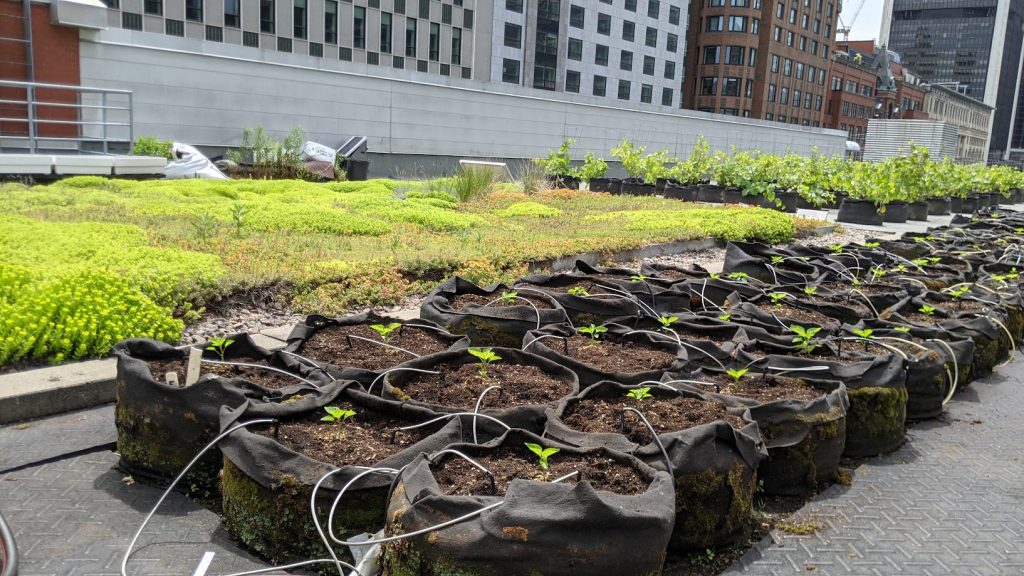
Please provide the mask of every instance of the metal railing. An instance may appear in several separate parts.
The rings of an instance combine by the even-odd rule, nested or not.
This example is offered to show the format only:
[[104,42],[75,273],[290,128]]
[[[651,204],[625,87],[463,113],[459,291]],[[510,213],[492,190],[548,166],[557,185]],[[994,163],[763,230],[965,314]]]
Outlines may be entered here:
[[[99,152],[109,155],[111,145],[130,146],[134,140],[132,91],[125,90],[4,80],[0,80],[0,149],[9,148],[35,153],[48,148],[67,148],[70,143],[79,152]],[[73,110],[74,114],[68,114],[66,110]]]

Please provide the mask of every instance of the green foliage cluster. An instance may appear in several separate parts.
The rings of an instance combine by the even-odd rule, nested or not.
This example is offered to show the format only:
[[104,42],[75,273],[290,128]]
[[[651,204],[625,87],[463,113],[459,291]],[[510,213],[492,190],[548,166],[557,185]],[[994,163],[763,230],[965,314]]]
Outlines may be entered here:
[[549,151],[548,157],[541,159],[534,159],[534,163],[542,168],[546,174],[553,176],[572,177],[584,182],[588,182],[595,178],[604,177],[607,171],[607,162],[590,151],[585,154],[583,165],[573,168],[571,164],[571,148],[575,141],[567,138],[556,150]]
[[126,279],[111,273],[98,271],[79,271],[54,277],[40,276],[23,267],[0,262],[0,365],[24,361],[50,360],[56,362],[105,354],[116,342],[129,337],[143,337],[172,342],[180,337],[183,326],[182,321],[171,318],[168,309],[158,306]]
[[169,140],[162,141],[155,137],[151,136],[139,136],[134,141],[132,147],[132,154],[139,156],[163,157],[169,160],[173,160],[172,149],[173,143]]
[[505,208],[494,212],[497,215],[503,218],[525,217],[546,218],[556,217],[561,215],[561,211],[555,208],[536,202],[518,202],[512,204]]
[[590,223],[624,221],[626,230],[645,230],[649,232],[669,233],[680,239],[690,239],[711,237],[732,241],[744,241],[756,239],[776,243],[791,240],[795,233],[795,224],[792,218],[776,211],[757,208],[724,208],[716,210],[695,208],[672,210],[639,210],[588,216],[585,221]]

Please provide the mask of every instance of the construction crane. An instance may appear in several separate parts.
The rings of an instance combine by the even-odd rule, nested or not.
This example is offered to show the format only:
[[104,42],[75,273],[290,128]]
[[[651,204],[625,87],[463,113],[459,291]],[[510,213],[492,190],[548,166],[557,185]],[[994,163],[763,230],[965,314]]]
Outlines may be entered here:
[[852,16],[849,21],[844,23],[842,17],[842,13],[839,14],[838,18],[839,22],[842,26],[837,29],[837,32],[842,33],[844,38],[844,42],[849,42],[849,35],[852,26],[856,20],[864,4],[864,0],[859,0],[856,5],[852,13]]

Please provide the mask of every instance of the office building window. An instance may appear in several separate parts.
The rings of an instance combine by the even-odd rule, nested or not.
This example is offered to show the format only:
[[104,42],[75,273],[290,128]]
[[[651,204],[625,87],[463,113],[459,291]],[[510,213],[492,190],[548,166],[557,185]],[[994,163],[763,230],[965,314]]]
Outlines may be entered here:
[[516,84],[520,84],[520,61],[506,58],[503,59],[502,72],[502,78],[503,82]]
[[567,70],[566,75],[565,88],[566,92],[579,93],[580,89],[580,80],[581,76],[578,71]]
[[756,63],[757,49],[752,46],[749,50],[748,67],[755,67]]
[[624,50],[620,52],[620,69],[626,71],[632,71],[633,54],[632,52]]
[[597,33],[604,35],[610,35],[611,29],[611,19],[610,15],[598,13]]
[[759,34],[759,30],[760,20],[759,18],[751,18],[751,34],[755,35]]
[[473,29],[473,18],[474,14],[472,9],[463,9],[463,27],[466,29]]
[[745,81],[744,97],[751,98],[753,90],[753,79],[748,77]]
[[366,18],[365,14],[366,8],[359,6],[355,6],[353,16],[353,47],[359,49],[365,49],[366,33]]
[[637,12],[637,0],[625,0],[625,6],[626,10],[633,12]]
[[669,79],[674,79],[675,62],[671,61],[666,61],[664,71],[664,78]]
[[504,46],[518,49],[522,47],[521,39],[522,37],[522,26],[514,23],[506,22],[504,29]]
[[275,0],[260,0],[260,31],[269,34],[274,34],[276,29],[276,9]]
[[592,94],[595,96],[599,96],[603,97],[606,96],[606,85],[607,79],[603,76],[594,76],[593,83]]
[[307,36],[307,0],[293,0],[293,37],[297,39],[305,39]]
[[198,22],[203,22],[203,0],[185,0],[185,10],[186,20]]
[[679,25],[680,21],[680,8],[675,6],[669,6],[669,23],[672,25]]
[[720,64],[721,52],[721,47],[716,45],[704,46],[704,64]]
[[641,84],[640,102],[649,104],[652,103],[653,97],[653,86],[648,84]]
[[709,95],[713,96],[717,94],[717,87],[718,77],[702,77],[701,82],[700,95]]
[[618,92],[617,97],[621,100],[630,100],[630,93],[631,83],[627,80],[618,80]]
[[706,32],[718,32],[722,31],[723,27],[724,20],[724,16],[718,15],[720,16],[711,16],[707,17],[706,28]]
[[780,56],[773,54],[771,56],[771,73],[778,73],[780,69]]
[[163,14],[163,0],[144,0],[144,13],[159,16]]
[[661,104],[664,106],[673,106],[673,90],[670,88],[663,88],[662,95],[662,100]]
[[730,65],[742,65],[744,62],[744,58],[745,48],[741,46],[726,46],[726,63]]
[[648,17],[658,19],[660,15],[660,4],[659,0],[648,0]]
[[649,47],[657,47],[657,43],[658,33],[657,29],[652,27],[647,27],[645,33],[645,45]]
[[578,39],[570,38],[568,40],[567,58],[571,60],[578,61],[582,61],[582,41]]
[[337,34],[338,30],[338,5],[336,0],[325,0],[324,27],[324,42],[330,44],[337,44],[338,40]]
[[418,19],[407,16],[406,21],[405,50],[405,54],[407,57],[414,58],[416,57],[417,45]]
[[585,25],[585,8],[575,5],[570,5],[570,13],[569,26],[582,29]]
[[645,55],[644,57],[642,73],[645,75],[653,76],[655,72],[655,67],[656,61],[654,57]]
[[462,32],[462,28],[452,28],[451,47],[451,60],[452,64],[461,65],[461,58],[462,44],[461,40]]
[[767,100],[770,102],[775,102],[776,98],[777,86],[774,84],[768,84]]
[[240,0],[224,0],[224,25],[227,27],[236,28],[240,28]]
[[673,53],[677,52],[678,38],[677,34],[668,33],[666,37],[666,50]]
[[635,24],[630,21],[623,21],[622,34],[622,39],[626,41],[634,41],[635,37]]
[[729,16],[729,31],[734,32],[746,32],[746,16]]
[[[524,5],[522,0],[506,0],[505,4],[506,10],[518,13],[522,13]],[[423,16],[421,13],[421,17],[426,18],[430,16]]]
[[382,12],[380,14],[380,41],[379,45],[381,53],[390,54],[392,49],[392,13]]
[[725,77],[723,83],[723,96],[740,96],[740,79],[735,77]]
[[782,87],[779,93],[780,98],[779,99],[780,103],[784,105],[789,105],[789,87]]
[[598,44],[595,49],[595,65],[607,66],[608,62],[609,48],[606,46]]

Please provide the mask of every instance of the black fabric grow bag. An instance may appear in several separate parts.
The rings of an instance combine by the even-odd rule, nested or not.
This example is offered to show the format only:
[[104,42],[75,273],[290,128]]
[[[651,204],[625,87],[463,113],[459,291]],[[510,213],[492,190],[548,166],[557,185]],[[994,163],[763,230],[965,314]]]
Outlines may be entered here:
[[[535,354],[512,348],[494,348],[493,352],[501,357],[500,364],[524,365],[536,367],[547,375],[566,384],[568,391],[556,400],[548,404],[524,404],[492,409],[481,409],[480,412],[500,420],[510,427],[540,432],[543,428],[544,413],[547,405],[553,405],[579,391],[579,380],[574,372],[563,366]],[[430,398],[411,398],[402,388],[409,380],[420,377],[443,378],[446,366],[459,366],[476,363],[477,359],[465,351],[451,351],[428,356],[407,363],[402,367],[443,372],[439,376],[418,374],[414,372],[400,371],[387,374],[383,380],[383,397],[430,410],[438,413],[473,412],[473,405],[460,407],[443,405]],[[496,377],[480,381],[479,392],[493,385],[501,385],[501,379]],[[504,392],[500,395],[496,390],[487,399],[503,398]]]
[[[405,320],[382,316],[371,311],[365,313],[338,318],[330,318],[318,315],[309,315],[303,323],[294,326],[287,340],[285,351],[301,355],[325,367],[326,371],[336,379],[355,380],[364,385],[370,385],[384,370],[377,371],[369,370],[344,364],[344,358],[322,358],[305,350],[306,342],[318,332],[333,327],[398,323],[403,326],[396,333],[395,340],[387,343],[401,347],[401,334],[407,326],[428,331],[446,344],[448,350],[459,350],[469,347],[469,337],[452,334],[438,325],[428,320]],[[390,368],[415,358],[410,355],[400,354]],[[290,360],[302,364],[303,360],[291,357]],[[384,353],[389,350],[383,347],[380,352]]]
[[884,222],[893,223],[903,223],[907,221],[908,217],[908,202],[895,201],[887,203],[885,213],[883,219]]
[[918,221],[927,221],[929,214],[929,204],[926,202],[917,202],[908,204],[907,215],[907,220]]
[[736,409],[749,409],[751,417],[757,422],[769,456],[761,462],[758,468],[758,479],[764,494],[775,496],[806,496],[835,480],[846,439],[846,415],[849,404],[846,387],[840,382],[814,385],[823,392],[818,398],[809,401],[793,400],[779,400],[767,402],[720,393],[711,392],[689,384],[674,384],[675,387],[706,398],[719,400]]
[[655,369],[645,366],[636,366],[636,371],[622,372],[607,372],[596,366],[585,362],[565,353],[566,338],[578,334],[576,330],[566,325],[551,325],[529,333],[524,338],[522,349],[552,361],[569,369],[578,376],[581,389],[606,379],[626,384],[638,384],[645,381],[658,381],[666,374],[677,375],[686,370],[688,353],[684,347],[676,343],[672,336],[668,334],[631,333],[634,329],[618,324],[611,323],[604,326],[608,329],[593,345],[600,347],[602,342],[616,343],[626,346],[644,346],[674,355],[675,359],[670,365],[662,369]]
[[[757,488],[756,471],[758,466],[768,455],[756,423],[747,409],[736,409],[747,424],[738,429],[721,420],[681,430],[663,432],[658,435],[671,463],[675,486],[676,519],[669,550],[676,553],[728,546],[744,535],[752,514],[753,496]],[[544,437],[582,448],[604,447],[634,455],[657,470],[666,470],[664,454],[655,442],[639,446],[621,433],[586,433],[571,428],[561,421],[554,410],[549,410]],[[591,387],[568,401],[562,413],[586,398],[625,398],[627,392],[635,388],[606,380]],[[677,396],[707,399],[687,390],[672,391],[661,387],[651,387],[650,394],[657,398],[672,398]]]
[[878,210],[873,201],[845,198],[840,205],[836,221],[839,222],[880,226],[884,224],[883,214],[879,214]]
[[949,198],[932,198],[927,201],[928,207],[928,215],[947,215],[950,213],[951,203]]
[[[797,284],[804,285],[815,282],[822,276],[821,272],[811,264],[801,261],[799,257],[777,251],[765,245],[756,243],[735,243],[731,242],[727,245],[722,274],[743,273],[763,282],[774,284]],[[784,258],[783,262],[775,264],[770,263],[772,256]]]
[[[567,321],[567,315],[555,299],[551,299],[552,308],[537,310],[526,304],[504,307],[486,307],[472,303],[460,309],[452,309],[451,300],[462,294],[472,294],[498,300],[503,292],[510,291],[508,287],[497,285],[484,288],[462,278],[454,277],[439,285],[421,304],[421,318],[437,324],[456,334],[467,334],[475,346],[519,346],[524,335],[529,331],[548,324],[561,323]],[[548,299],[541,295],[540,300]]]
[[[325,474],[336,467],[331,463],[317,461],[249,428],[241,428],[221,441],[224,458],[223,489],[223,512],[227,528],[248,548],[267,560],[276,563],[326,557],[326,550],[316,531],[310,512],[312,489]],[[369,411],[382,413],[414,423],[428,420],[433,414],[429,410],[377,400],[375,404],[368,403],[355,385],[347,388],[339,387],[320,397],[309,397],[290,404],[247,403],[233,410],[225,408],[221,415],[221,428],[225,430],[237,423],[263,418],[273,418],[284,422],[341,401],[348,401]],[[335,534],[343,539],[365,532],[374,533],[384,526],[388,491],[392,478],[388,475],[370,474],[357,481],[346,493],[334,518]],[[436,432],[389,457],[363,464],[372,467],[402,468],[422,452],[433,452],[465,439],[462,420],[454,418]],[[328,512],[339,491],[364,469],[346,465],[323,483],[317,493],[317,516],[326,532]],[[348,557],[348,549],[334,546],[340,557]]]
[[676,281],[655,277],[633,280],[643,274],[629,269],[619,268],[593,267],[579,259],[575,265],[575,272],[591,278],[600,283],[615,287],[631,295],[657,313],[677,312],[690,309],[690,294],[673,289]]
[[[557,273],[549,275],[533,275],[525,277],[514,284],[513,289],[532,294],[536,291],[544,292],[554,299],[565,312],[572,323],[577,326],[601,323],[608,319],[623,316],[641,315],[644,309],[636,296],[625,291],[622,287],[608,281],[592,279],[586,274]],[[586,296],[582,295],[569,294],[566,290],[580,283],[589,283],[594,285],[593,292]],[[550,321],[542,325],[558,323]],[[518,342],[510,346],[519,346]],[[537,325],[530,328],[537,329]]]
[[[426,454],[418,457],[401,475],[388,508],[388,535],[397,535],[427,528],[502,501],[502,505],[454,525],[384,546],[384,576],[417,574],[473,576],[514,576],[571,574],[575,576],[644,576],[660,573],[674,520],[672,479],[664,471],[656,471],[632,456],[603,449],[583,450],[555,443],[516,429],[485,445],[457,445],[450,447],[474,458],[506,446],[521,447],[526,442],[559,447],[561,456],[596,452],[633,468],[651,482],[645,492],[633,496],[595,490],[584,478],[582,482],[567,481],[560,483],[513,479],[503,497],[486,495],[461,496],[445,494],[439,487]],[[458,458],[450,453],[440,458]]]
[[[219,412],[222,406],[236,407],[250,399],[281,401],[303,397],[315,397],[336,387],[319,371],[300,370],[297,374],[312,384],[295,379],[294,384],[278,389],[270,389],[240,378],[229,378],[201,372],[200,380],[187,388],[168,385],[163,374],[152,375],[148,361],[187,359],[190,350],[175,348],[162,342],[142,339],[129,339],[115,345],[112,351],[117,358],[115,422],[118,436],[119,466],[135,476],[165,484],[174,478],[202,448],[216,437],[219,429]],[[214,447],[189,472],[180,486],[199,495],[216,494],[221,461],[220,452]],[[255,344],[246,333],[227,337],[235,341],[224,349],[224,360],[246,362],[268,361],[279,368],[285,367],[273,354]],[[220,356],[214,351],[204,350],[204,358],[220,361]],[[179,382],[184,385],[186,374],[180,373]],[[196,346],[205,349],[208,343]]]

